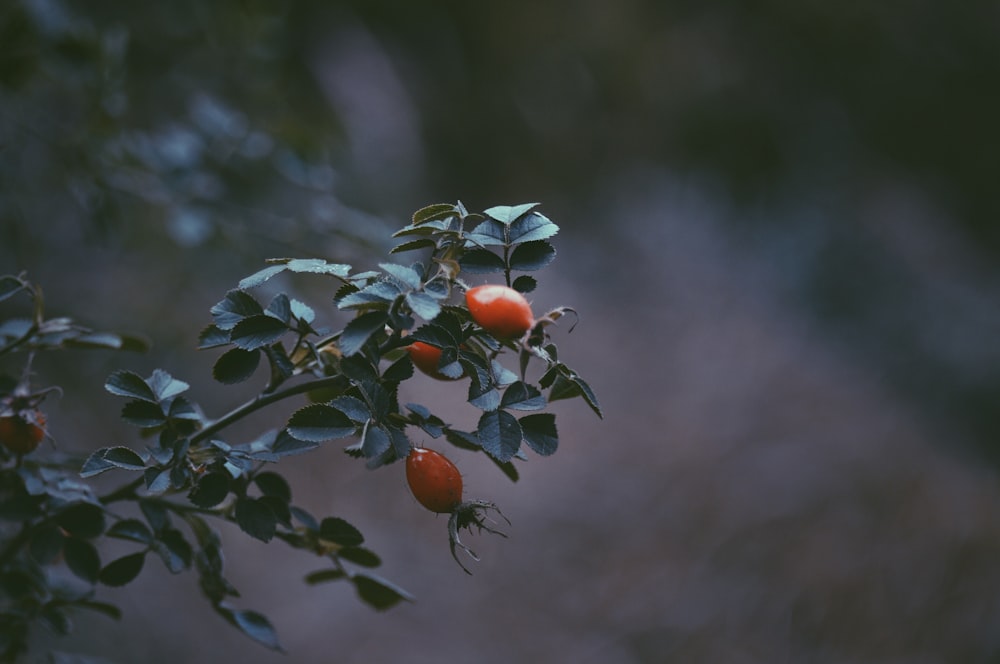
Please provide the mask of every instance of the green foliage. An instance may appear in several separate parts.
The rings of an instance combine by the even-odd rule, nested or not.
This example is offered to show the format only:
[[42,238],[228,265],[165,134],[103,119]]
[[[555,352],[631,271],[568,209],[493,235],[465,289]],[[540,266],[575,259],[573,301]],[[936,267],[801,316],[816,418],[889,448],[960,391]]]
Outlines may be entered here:
[[[535,279],[513,273],[539,270],[556,257],[548,241],[559,229],[532,204],[494,207],[473,215],[461,203],[433,205],[418,211],[396,236],[405,239],[392,253],[422,252],[421,259],[410,263],[381,262],[376,270],[353,273],[350,266],[313,259],[278,259],[242,281],[209,310],[213,322],[199,334],[199,348],[217,352],[211,374],[223,386],[250,381],[264,359],[270,369],[257,397],[213,420],[188,395],[191,385],[158,368],[146,378],[127,370],[116,371],[103,383],[106,391],[124,400],[120,419],[140,429],[142,446],[116,444],[95,450],[84,460],[12,453],[0,445],[0,516],[4,538],[0,553],[0,590],[5,596],[0,618],[9,637],[1,645],[3,658],[12,659],[24,650],[30,625],[39,621],[60,634],[69,630],[68,609],[85,608],[116,616],[116,609],[92,600],[98,586],[125,587],[143,572],[151,555],[174,574],[195,570],[204,597],[227,622],[267,648],[282,650],[275,629],[264,615],[229,603],[240,594],[225,577],[220,537],[209,521],[227,522],[261,543],[275,540],[326,560],[327,566],[306,576],[309,585],[343,580],[353,586],[361,600],[379,611],[413,598],[406,591],[366,570],[382,565],[358,528],[340,516],[316,517],[295,502],[292,484],[275,468],[282,458],[348,438],[343,452],[375,470],[407,457],[414,446],[410,436],[416,431],[468,452],[484,453],[512,482],[519,478],[514,461],[525,458],[524,447],[541,457],[555,454],[559,442],[554,414],[543,412],[552,401],[579,396],[600,416],[599,403],[587,383],[562,362],[546,329],[570,310],[560,307],[538,317],[523,339],[496,339],[474,322],[460,295],[470,287],[463,276],[503,272],[506,285],[532,290]],[[90,332],[66,319],[45,320],[39,290],[21,277],[0,277],[0,301],[26,293],[35,306],[34,321],[0,323],[0,355],[15,351],[35,352],[63,347],[135,348],[123,335]],[[440,374],[468,382],[466,400],[475,413],[471,431],[454,427],[421,403],[399,404],[399,387],[416,374],[406,346],[418,340],[441,350]],[[327,313],[346,320],[336,332],[315,326],[318,310],[282,292],[263,303],[254,290],[281,273],[310,275],[330,280],[334,306]],[[225,441],[226,428],[258,409],[305,394],[311,399],[292,413],[280,429],[264,432],[250,441]],[[27,366],[23,378],[3,381],[0,409],[12,413],[35,409],[50,390],[32,391]],[[473,555],[458,539],[459,528],[485,527],[476,510],[496,509],[492,503],[474,499],[458,507],[449,522],[453,556],[457,546]],[[45,568],[62,562],[81,587],[68,595],[51,584]],[[80,480],[108,473],[124,474],[126,483],[100,496]],[[102,559],[101,538],[126,541],[136,548],[111,560]],[[529,380],[526,369],[532,361],[545,364],[538,381]],[[504,364],[516,358],[517,371]]]

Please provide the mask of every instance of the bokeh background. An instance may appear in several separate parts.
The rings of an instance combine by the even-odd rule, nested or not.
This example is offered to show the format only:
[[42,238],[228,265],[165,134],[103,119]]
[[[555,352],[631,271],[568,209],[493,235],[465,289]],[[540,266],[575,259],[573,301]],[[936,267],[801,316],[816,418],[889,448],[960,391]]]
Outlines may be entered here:
[[[92,325],[144,334],[155,343],[148,355],[77,354],[38,359],[37,374],[66,392],[49,406],[58,446],[74,453],[137,440],[117,419],[119,403],[98,387],[112,370],[166,368],[187,382],[210,415],[227,411],[248,393],[212,384],[210,354],[193,349],[210,307],[269,256],[316,256],[363,266],[381,260],[392,232],[423,204],[461,200],[471,209],[533,201],[560,226],[558,260],[539,276],[536,310],[569,303],[583,314],[571,336],[557,330],[562,355],[596,388],[607,417],[601,422],[581,403],[558,403],[561,445],[556,456],[522,463],[522,480],[513,486],[480,456],[455,452],[470,492],[499,502],[513,522],[510,539],[474,538],[481,560],[469,578],[448,558],[444,524],[410,498],[398,466],[369,473],[334,446],[282,462],[300,505],[356,523],[385,562],[379,570],[419,600],[379,614],[359,603],[348,586],[302,584],[314,559],[225,530],[230,578],[243,593],[240,606],[264,611],[275,623],[289,655],[267,652],[224,624],[201,600],[194,575],[171,576],[151,563],[135,585],[103,593],[127,610],[121,623],[82,616],[71,640],[39,634],[39,645],[118,662],[621,662],[986,662],[1000,659],[1000,336],[1000,122],[1000,10],[995,2],[652,1],[519,3],[170,2],[9,0],[0,6],[0,272],[25,271],[45,288],[48,310]],[[460,424],[476,417],[453,387],[417,376],[408,393]],[[280,282],[319,306],[333,297],[320,280]],[[247,421],[247,432],[278,425],[287,412]]]

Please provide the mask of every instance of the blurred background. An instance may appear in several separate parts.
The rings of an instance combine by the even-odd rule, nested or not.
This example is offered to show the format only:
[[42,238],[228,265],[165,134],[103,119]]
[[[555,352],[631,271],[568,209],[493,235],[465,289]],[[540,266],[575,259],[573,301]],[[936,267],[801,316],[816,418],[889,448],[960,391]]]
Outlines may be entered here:
[[[378,572],[416,595],[418,601],[375,614],[342,585],[305,586],[316,560],[224,529],[230,578],[243,594],[240,605],[269,615],[290,655],[271,654],[226,625],[201,600],[194,574],[173,577],[152,563],[129,588],[101,592],[127,610],[121,624],[81,615],[74,638],[39,643],[116,662],[482,662],[1000,662],[1000,336],[1000,122],[1000,8],[995,2],[627,1],[608,3],[171,2],[9,0],[0,6],[0,273],[23,271],[45,288],[49,315],[68,315],[94,327],[145,334],[155,346],[147,355],[88,353],[38,358],[37,376],[66,390],[50,407],[51,430],[61,448],[75,453],[138,440],[118,419],[120,403],[98,387],[113,369],[170,369],[212,416],[229,410],[253,390],[217,386],[209,375],[214,356],[194,349],[210,307],[269,256],[317,256],[362,267],[383,259],[393,231],[425,204],[461,200],[471,209],[533,201],[563,229],[554,240],[561,258],[539,276],[536,311],[568,303],[583,314],[575,332],[555,331],[563,358],[595,387],[607,417],[599,422],[582,402],[557,404],[561,446],[552,458],[531,457],[514,486],[480,456],[454,451],[469,493],[495,500],[511,519],[510,538],[471,538],[482,558],[469,578],[448,558],[445,525],[414,502],[396,465],[370,473],[334,445],[282,462],[302,507],[356,523],[385,562]],[[402,398],[426,403],[456,424],[475,421],[458,388],[419,376]],[[305,279],[280,282],[337,324],[329,283]],[[278,425],[286,413],[271,412],[247,423],[246,433]]]

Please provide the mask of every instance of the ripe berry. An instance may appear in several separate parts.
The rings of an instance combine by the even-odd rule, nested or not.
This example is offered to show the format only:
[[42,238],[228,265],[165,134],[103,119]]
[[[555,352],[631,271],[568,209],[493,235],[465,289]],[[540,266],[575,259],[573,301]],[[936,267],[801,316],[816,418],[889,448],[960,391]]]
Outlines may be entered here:
[[0,443],[15,454],[27,454],[36,449],[44,437],[46,419],[43,413],[37,409],[33,411],[23,411],[12,415],[0,417]]
[[489,284],[472,288],[466,292],[466,301],[470,314],[476,323],[496,338],[505,340],[521,338],[534,324],[534,318],[529,304],[521,293],[509,287],[493,284]]
[[461,504],[463,487],[462,478],[457,468],[447,457],[433,450],[422,448],[413,448],[406,460],[406,478],[411,491],[419,503],[429,510],[436,513],[451,513]]
[[439,371],[442,350],[434,346],[418,341],[414,341],[408,348],[411,359],[414,365],[421,371],[429,376],[439,380],[456,380],[459,378],[447,376]]

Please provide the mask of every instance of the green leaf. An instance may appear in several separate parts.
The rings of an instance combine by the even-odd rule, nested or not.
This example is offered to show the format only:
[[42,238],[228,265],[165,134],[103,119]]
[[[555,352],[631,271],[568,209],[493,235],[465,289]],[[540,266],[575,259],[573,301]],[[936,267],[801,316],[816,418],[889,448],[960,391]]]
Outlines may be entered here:
[[481,410],[488,411],[494,411],[499,407],[501,400],[500,393],[492,383],[481,384],[473,380],[470,384],[468,394],[468,402],[475,407]]
[[171,478],[172,473],[170,468],[166,467],[150,467],[145,470],[144,475],[144,479],[147,490],[152,494],[159,494],[164,492],[171,487],[172,483]]
[[237,501],[235,509],[235,518],[240,528],[250,536],[264,542],[270,541],[275,536],[277,521],[276,516],[269,506],[257,499],[243,498]]
[[155,403],[158,399],[145,380],[138,375],[129,371],[119,370],[110,375],[105,384],[105,389],[112,394],[119,396],[129,397]]
[[345,547],[337,552],[337,556],[352,563],[365,567],[377,567],[381,564],[381,560],[379,556],[368,549],[361,547]]
[[106,536],[115,538],[138,542],[144,544],[149,544],[153,539],[153,535],[144,523],[136,519],[123,519],[113,524],[107,531]]
[[498,206],[492,207],[484,211],[484,214],[505,224],[509,225],[526,213],[538,206],[540,203],[530,203],[513,206]]
[[386,308],[403,292],[395,283],[386,280],[373,283],[357,291],[344,294],[336,299],[338,308],[347,309],[379,305]]
[[342,278],[346,278],[350,273],[351,266],[346,264],[330,263],[322,259],[290,259],[287,264],[288,270],[297,273],[306,273],[328,275]]
[[427,238],[423,238],[401,243],[390,250],[390,254],[393,254],[422,249],[435,247],[436,244],[434,240]]
[[540,410],[546,407],[546,400],[539,390],[533,386],[524,382],[519,381],[510,385],[503,395],[500,406],[502,408],[507,408],[515,410],[528,411]]
[[270,649],[277,651],[283,651],[274,628],[265,616],[255,611],[249,610],[236,610],[225,604],[221,603],[216,605],[216,610],[248,637]]
[[55,522],[71,535],[78,538],[85,539],[95,538],[103,533],[105,528],[105,513],[101,506],[90,503],[81,502],[68,506],[56,515]]
[[277,498],[287,503],[291,500],[291,488],[287,481],[280,475],[274,472],[261,472],[254,476],[254,482],[264,495]]
[[323,569],[308,574],[305,578],[305,582],[310,585],[315,585],[344,579],[348,576],[343,570],[335,569]]
[[412,217],[412,224],[419,225],[433,221],[440,221],[457,215],[457,210],[454,204],[441,204],[429,205],[415,212]]
[[356,426],[344,413],[326,404],[313,404],[304,407],[293,414],[288,422],[287,430],[289,434],[298,440],[310,442],[323,442],[329,440],[341,438],[351,435],[355,432]]
[[336,398],[330,402],[331,406],[339,410],[356,423],[363,424],[372,418],[372,414],[367,404],[359,398],[345,395]]
[[160,426],[166,423],[166,417],[160,405],[156,403],[137,400],[131,400],[124,405],[121,412],[121,419],[128,423],[141,428],[150,428]]
[[286,430],[282,430],[278,435],[271,447],[271,452],[279,457],[301,454],[316,448],[318,444],[317,442],[301,441],[293,437]]
[[155,533],[160,533],[168,529],[170,525],[170,520],[169,515],[165,507],[158,503],[147,500],[139,500],[139,506],[141,511]]
[[480,418],[477,429],[477,434],[484,450],[491,456],[501,462],[508,462],[519,449],[522,439],[522,431],[517,419],[508,412],[501,410],[486,412]]
[[64,559],[70,571],[80,579],[92,584],[97,582],[101,568],[100,557],[94,545],[85,540],[73,537],[65,539],[63,549]]
[[385,610],[404,600],[409,601],[416,600],[410,593],[378,576],[368,573],[356,572],[351,575],[351,580],[362,600],[377,610]]
[[308,305],[298,300],[293,298],[290,302],[291,313],[297,318],[307,324],[311,324],[315,319],[315,311]]
[[523,294],[529,293],[535,290],[537,286],[537,281],[532,277],[528,275],[521,275],[514,280],[512,284],[512,288]]
[[510,269],[524,271],[533,271],[541,269],[551,263],[556,258],[556,250],[551,244],[543,240],[534,240],[518,245],[510,255]]
[[487,219],[479,224],[474,228],[465,236],[467,241],[478,247],[497,246],[504,246],[508,244],[506,236],[506,227],[501,223],[491,219]]
[[165,528],[159,534],[153,545],[153,550],[157,552],[170,572],[176,574],[188,568],[192,560],[192,549],[182,532],[174,528]]
[[477,248],[466,252],[459,258],[459,263],[463,271],[474,274],[483,274],[496,272],[504,270],[506,266],[502,257],[487,249]]
[[558,436],[555,421],[555,415],[551,413],[541,413],[522,417],[519,421],[524,440],[529,447],[536,453],[542,456],[549,456],[556,451],[558,444]]
[[441,305],[438,299],[431,295],[421,292],[411,292],[406,294],[406,301],[415,314],[427,321],[433,320],[441,311]]
[[279,265],[273,265],[266,267],[255,273],[241,280],[238,285],[238,289],[246,290],[257,287],[273,277],[287,269],[287,265],[283,264]]
[[188,494],[188,499],[195,505],[206,510],[221,503],[227,496],[230,490],[230,475],[226,473],[213,471],[202,476]]
[[384,311],[373,311],[361,315],[351,320],[344,329],[341,335],[339,347],[344,356],[349,357],[360,351],[371,336],[377,332],[382,331],[389,316]]
[[422,283],[421,274],[411,267],[392,263],[380,263],[379,266],[382,270],[396,279],[406,287],[415,290],[421,288]]
[[364,457],[370,459],[378,457],[385,453],[391,446],[391,440],[387,431],[380,426],[368,426],[364,431],[361,441],[361,451]]
[[239,348],[246,350],[254,350],[271,344],[279,339],[288,331],[288,327],[281,321],[271,316],[262,314],[244,318],[231,329],[231,342]]
[[100,582],[107,586],[118,587],[126,585],[136,578],[141,572],[144,565],[145,557],[145,552],[139,552],[122,557],[111,562],[102,569],[99,574],[99,578]]
[[342,518],[334,517],[323,518],[319,528],[319,535],[321,539],[346,547],[354,546],[358,546],[364,542],[364,537],[358,529]]
[[264,314],[272,317],[280,321],[286,326],[290,325],[291,317],[291,304],[288,296],[284,293],[279,293],[271,301],[265,311]]
[[511,223],[509,239],[511,244],[542,240],[554,236],[559,230],[558,226],[541,214],[537,213],[531,213]]
[[259,350],[248,351],[241,348],[232,348],[219,357],[212,369],[213,378],[217,381],[224,384],[234,384],[245,381],[252,376],[259,364],[260,358]]
[[242,320],[248,317],[262,314],[263,310],[258,302],[251,296],[241,290],[231,290],[226,295],[224,299],[212,307],[210,311],[216,326],[221,330],[231,330]]
[[199,342],[197,348],[203,350],[228,345],[230,341],[229,332],[220,329],[214,325],[210,325],[201,331],[199,335]]

